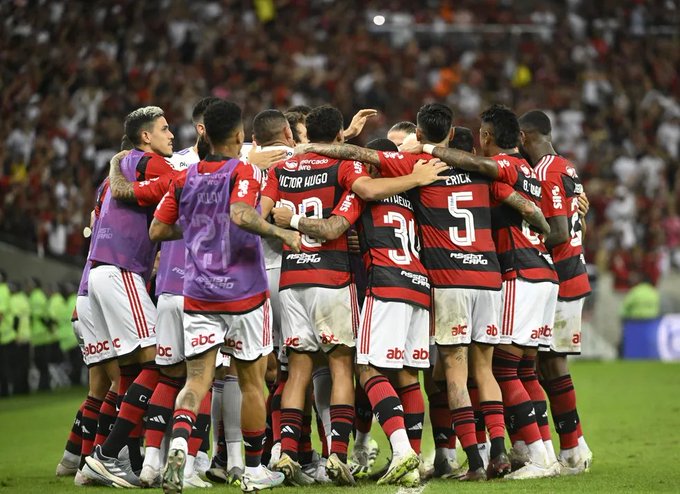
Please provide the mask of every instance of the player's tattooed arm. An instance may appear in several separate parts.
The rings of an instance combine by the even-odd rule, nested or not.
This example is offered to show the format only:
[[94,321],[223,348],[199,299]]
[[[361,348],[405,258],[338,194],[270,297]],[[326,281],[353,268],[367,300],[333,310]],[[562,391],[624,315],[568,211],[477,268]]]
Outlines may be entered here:
[[133,203],[137,202],[132,182],[128,181],[120,169],[120,163],[125,156],[130,152],[128,151],[121,151],[112,158],[110,162],[109,181],[109,187],[113,198],[119,200]]
[[550,234],[551,229],[542,212],[535,204],[521,195],[517,192],[513,192],[502,202],[517,210],[528,223],[536,228],[539,232],[547,235]]
[[[350,225],[347,219],[341,216],[334,215],[329,218],[314,218],[300,217],[297,226],[297,230],[311,237],[323,240],[333,240],[338,238],[348,230]],[[283,207],[272,209],[272,216],[277,226],[284,228],[290,228],[293,217],[293,213],[289,208]]]
[[498,177],[498,164],[492,159],[472,154],[461,150],[436,146],[431,154],[451,166],[468,171],[479,173],[494,179]]
[[236,202],[231,204],[230,209],[230,218],[232,222],[241,228],[252,233],[263,236],[279,238],[295,252],[300,252],[300,235],[298,232],[281,228],[266,221],[255,208],[243,202]]
[[358,161],[380,167],[380,157],[377,151],[349,144],[320,144],[310,143],[296,146],[295,150],[295,154],[314,153],[333,158],[338,159]]
[[149,229],[149,236],[152,241],[157,242],[168,240],[177,240],[182,238],[183,232],[180,226],[176,224],[169,225],[171,224],[164,223],[153,217],[153,219]]

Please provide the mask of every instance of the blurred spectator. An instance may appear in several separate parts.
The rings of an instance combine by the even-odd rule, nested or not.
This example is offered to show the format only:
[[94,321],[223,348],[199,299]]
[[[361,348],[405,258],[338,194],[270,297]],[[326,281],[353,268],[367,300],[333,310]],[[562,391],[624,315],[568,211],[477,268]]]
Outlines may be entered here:
[[654,319],[660,317],[660,299],[659,292],[649,279],[639,275],[635,275],[637,282],[626,295],[621,310],[621,317],[624,319],[634,320],[647,319]]
[[[119,142],[126,112],[151,103],[164,107],[180,148],[192,144],[191,107],[208,93],[241,103],[247,120],[264,108],[331,102],[349,117],[362,107],[377,107],[382,115],[369,124],[359,142],[384,135],[393,122],[412,119],[422,102],[441,99],[455,108],[456,124],[477,130],[479,112],[490,103],[503,102],[520,113],[533,108],[550,109],[557,151],[574,160],[587,191],[598,190],[602,197],[590,194],[594,207],[586,249],[589,263],[622,247],[621,255],[631,256],[633,245],[658,252],[661,273],[670,267],[678,267],[678,239],[664,228],[674,224],[680,193],[680,91],[677,1],[629,1],[509,2],[505,0],[425,2],[363,0],[273,2],[267,9],[255,11],[249,2],[230,0],[201,2],[112,0],[77,2],[33,0],[0,2],[3,28],[0,32],[0,78],[3,113],[0,134],[0,236],[29,249],[43,248],[48,255],[82,256],[87,248],[79,233],[86,224],[94,190]],[[378,28],[372,18],[379,11],[385,23]],[[647,212],[657,207],[658,217]]]

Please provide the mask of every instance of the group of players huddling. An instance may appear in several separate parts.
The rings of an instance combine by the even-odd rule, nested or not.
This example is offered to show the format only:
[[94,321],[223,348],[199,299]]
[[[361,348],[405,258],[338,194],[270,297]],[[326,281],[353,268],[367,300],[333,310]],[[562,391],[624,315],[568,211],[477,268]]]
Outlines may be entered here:
[[[500,478],[524,479],[583,473],[593,459],[582,433],[566,355],[580,353],[581,310],[590,291],[581,245],[588,203],[573,165],[553,150],[549,117],[535,110],[519,118],[508,108],[495,104],[482,114],[477,153],[470,130],[454,126],[450,108],[430,103],[419,109],[415,123],[402,122],[364,148],[343,143],[360,132],[375,110],[361,110],[345,131],[341,112],[330,106],[262,111],[253,120],[253,146],[246,154],[241,108],[231,102],[211,97],[198,102],[192,116],[198,136],[194,146],[173,154],[173,135],[160,107],[136,109],[125,118],[124,150],[112,159],[109,177],[100,185],[92,218],[90,251],[81,281],[74,324],[89,371],[89,393],[78,412],[56,475],[75,475],[76,485],[100,484],[126,488],[159,486],[168,494],[216,482],[236,484],[247,492],[281,485],[309,485],[320,481],[352,486],[361,477],[377,478],[377,483],[414,487],[431,476],[472,481]],[[436,451],[432,467],[423,465],[420,448],[425,409],[419,376],[422,371]],[[381,472],[372,468],[379,451],[370,431],[374,415],[389,440],[392,458]],[[546,395],[561,444],[557,455],[551,441]],[[315,413],[322,452],[312,450],[312,409]],[[155,304],[146,286],[155,271]],[[468,458],[456,457],[456,438]],[[207,457],[212,429],[213,457]],[[506,451],[506,430],[513,447]]]

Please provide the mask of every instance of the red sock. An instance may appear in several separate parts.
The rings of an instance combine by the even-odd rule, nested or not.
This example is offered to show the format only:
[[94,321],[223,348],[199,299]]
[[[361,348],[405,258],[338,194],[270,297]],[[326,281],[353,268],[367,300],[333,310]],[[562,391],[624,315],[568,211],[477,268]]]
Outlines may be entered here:
[[281,441],[281,400],[286,381],[281,380],[278,384],[272,396],[271,407],[271,416],[273,440],[275,443]]
[[417,454],[421,454],[421,445],[424,417],[424,401],[419,381],[408,386],[399,388],[398,393],[399,398],[403,406],[404,416],[404,423],[411,447]]
[[103,444],[113,428],[117,415],[117,410],[118,394],[111,390],[109,390],[99,410],[98,422],[95,439],[92,447]]
[[142,421],[148,406],[148,399],[152,396],[159,379],[159,370],[155,364],[151,363],[146,365],[128,389],[119,410],[113,429],[106,440],[102,445],[102,454],[109,457],[116,457],[125,444],[127,439],[132,436],[133,431]]
[[184,438],[188,442],[193,429],[193,427],[196,421],[196,414],[190,410],[184,409],[176,409],[173,414],[173,419],[172,438]]
[[512,441],[523,440],[527,445],[542,439],[536,420],[533,403],[518,376],[518,368],[521,357],[512,354],[503,350],[495,349],[493,359],[493,372],[501,389],[509,433]]
[[330,450],[331,454],[336,454],[343,463],[347,463],[347,452],[350,438],[353,429],[355,414],[353,405],[339,404],[331,405],[330,410],[332,434]]
[[251,431],[243,429],[242,431],[245,453],[245,463],[246,467],[257,467],[261,464],[261,460],[263,451],[263,445],[265,440],[266,432],[263,428],[262,430]]
[[568,374],[546,383],[546,390],[550,399],[550,406],[554,425],[560,437],[560,449],[569,449],[577,447],[580,430],[579,426],[580,422],[576,406],[576,397],[571,376]]
[[211,411],[212,391],[209,391],[204,397],[200,405],[199,411],[196,418],[194,427],[192,430],[188,443],[188,454],[195,457],[203,441],[205,433],[209,430],[210,416]]
[[299,442],[302,428],[303,418],[303,410],[291,408],[281,409],[281,452],[286,454],[296,462],[298,458]]
[[88,395],[84,403],[82,418],[81,422],[83,434],[81,448],[81,456],[84,457],[88,456],[92,453],[94,445],[94,441],[96,434],[98,421],[103,402]]
[[429,395],[429,411],[435,448],[449,448],[451,437],[455,437],[452,427],[452,419],[447,400],[446,391],[438,391]]
[[472,407],[463,407],[452,410],[455,432],[468,458],[469,468],[472,472],[484,466],[478,448],[476,440],[476,434],[474,418],[474,413]]
[[394,389],[388,380],[383,376],[374,376],[367,380],[364,387],[372,408],[388,440],[394,431],[401,429],[405,429],[404,415],[402,405]]
[[78,410],[73,423],[72,428],[69,434],[65,448],[66,451],[76,456],[81,456],[82,438],[83,434],[82,429],[82,414],[87,401],[86,398],[81,404]]
[[120,366],[120,375],[118,393],[118,398],[117,407],[120,408],[120,406],[127,390],[137,377],[141,371],[141,366],[137,364],[131,364],[133,365]]
[[167,428],[171,425],[176,398],[183,385],[183,380],[161,375],[157,386],[150,400],[146,415],[147,419],[147,427],[145,435],[146,446],[156,448],[160,448],[164,436]]
[[480,404],[480,397],[479,390],[474,379],[470,378],[469,377],[467,385],[475,420],[476,438],[478,444],[485,444],[487,440],[487,437],[484,418]]
[[524,387],[533,403],[536,415],[537,424],[543,441],[551,440],[551,432],[547,412],[547,405],[545,393],[539,382],[535,369],[535,356],[527,356],[525,355],[520,363],[518,373]]
[[317,434],[320,442],[322,446],[322,458],[328,458],[329,452],[328,443],[322,418],[315,407],[314,409],[316,418],[317,430]]
[[372,413],[371,403],[364,389],[358,383],[355,387],[355,427],[358,432],[369,433],[371,429],[372,425],[373,411]]

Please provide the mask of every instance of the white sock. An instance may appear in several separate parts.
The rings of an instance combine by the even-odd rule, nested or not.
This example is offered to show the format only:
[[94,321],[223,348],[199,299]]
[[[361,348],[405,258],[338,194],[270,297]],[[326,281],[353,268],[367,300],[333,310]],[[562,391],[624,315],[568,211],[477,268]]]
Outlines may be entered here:
[[526,451],[527,449],[526,443],[523,441],[522,440],[518,440],[513,443],[513,448],[517,450],[519,452]]
[[219,423],[222,419],[222,409],[223,391],[224,381],[216,379],[213,383],[213,391],[211,405],[211,426],[212,440],[213,458],[217,453],[217,446],[219,439]]
[[591,451],[587,444],[583,436],[582,436],[578,438],[578,447],[585,452]]
[[186,460],[184,468],[184,479],[192,477],[194,473],[194,469],[195,457],[190,455],[186,456]]
[[243,467],[243,460],[241,450],[242,435],[241,426],[241,415],[242,397],[237,378],[234,376],[225,376],[222,399],[222,415],[227,452],[228,470],[235,466]]
[[370,433],[366,433],[358,431],[357,430],[356,435],[356,436],[354,440],[354,446],[357,447],[357,446],[362,447],[367,447],[371,439],[371,437]]
[[531,461],[539,466],[546,467],[550,464],[548,460],[548,455],[543,441],[539,439],[539,440],[527,445],[529,452],[529,456]]
[[565,459],[570,459],[576,456],[580,452],[580,448],[579,446],[567,449],[562,449],[560,452],[560,457],[564,458]]
[[250,475],[255,476],[259,475],[264,467],[264,466],[260,464],[259,466],[253,467],[246,466],[244,473]]
[[549,463],[551,464],[557,461],[557,460],[552,440],[545,440],[547,441],[543,441],[543,442],[545,446]]
[[326,435],[329,452],[331,448],[331,429],[330,406],[330,399],[332,386],[332,382],[329,367],[323,367],[314,371],[312,378],[313,380],[314,395],[317,412],[320,415]]
[[227,471],[228,471],[235,467],[244,468],[244,462],[242,453],[241,448],[241,442],[240,440],[236,442],[227,442],[226,444],[228,464],[227,465]]
[[395,458],[403,456],[411,450],[409,439],[405,429],[397,429],[391,434],[389,439],[392,447],[393,453],[393,458]]
[[457,462],[457,452],[455,448],[449,449],[450,448],[445,448],[446,453],[449,460],[452,461]]
[[62,461],[62,462],[73,465],[78,466],[80,462],[80,456],[74,454],[70,452],[65,450],[63,454]]
[[160,470],[161,466],[160,449],[153,447],[146,447],[145,452],[143,466],[151,466],[155,470]]
[[438,461],[442,459],[449,459],[449,451],[451,451],[447,448],[436,448],[435,451],[435,461]]
[[188,450],[188,444],[187,440],[181,437],[176,437],[171,440],[170,444],[169,449],[178,449],[184,452],[186,457]]

